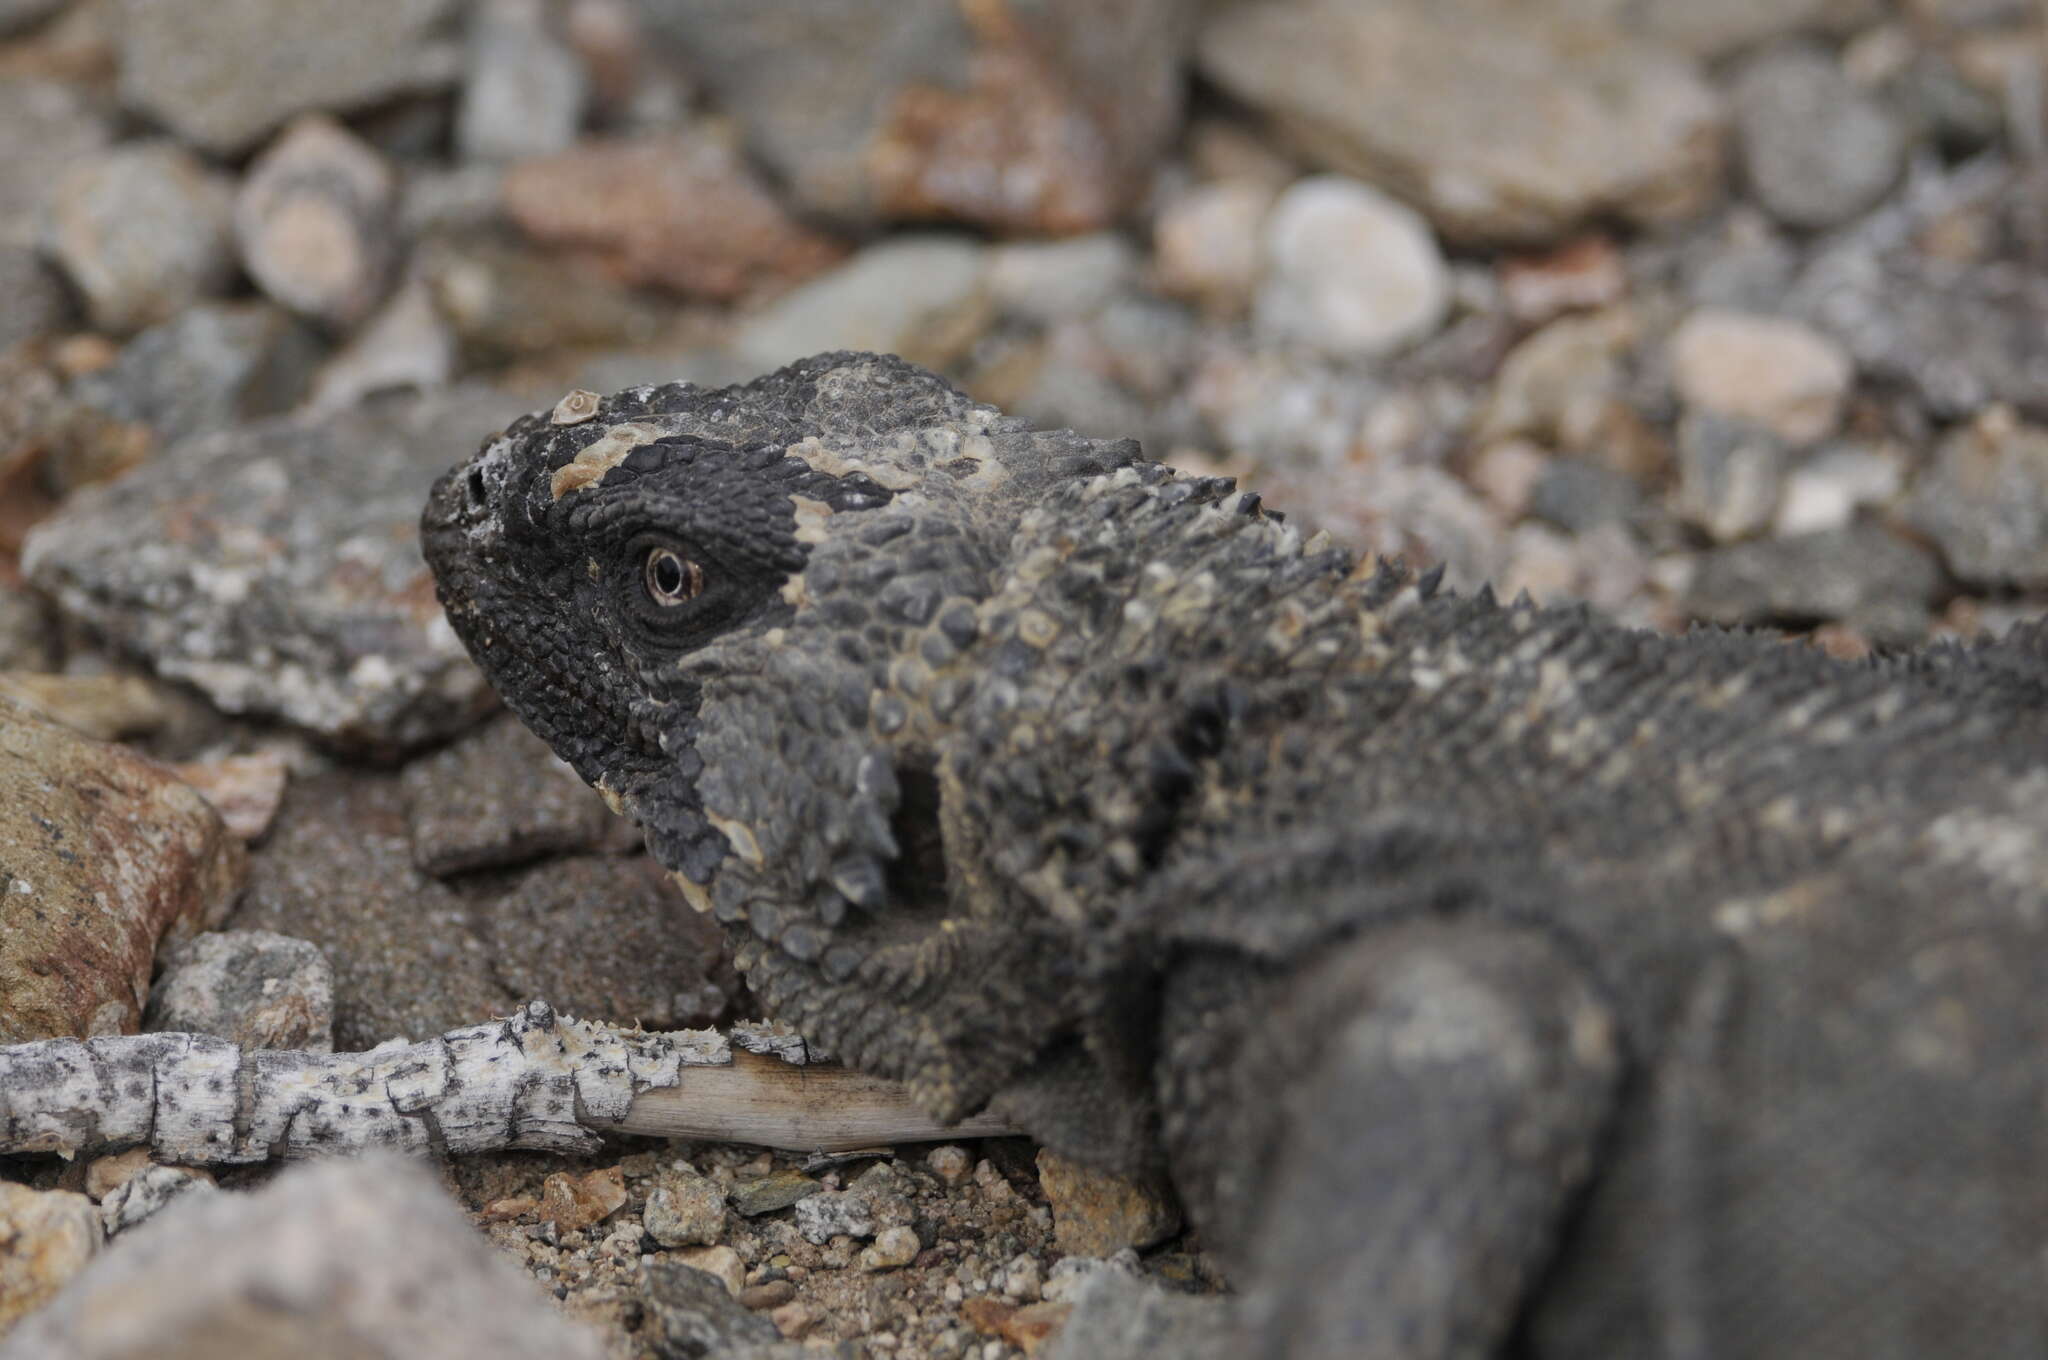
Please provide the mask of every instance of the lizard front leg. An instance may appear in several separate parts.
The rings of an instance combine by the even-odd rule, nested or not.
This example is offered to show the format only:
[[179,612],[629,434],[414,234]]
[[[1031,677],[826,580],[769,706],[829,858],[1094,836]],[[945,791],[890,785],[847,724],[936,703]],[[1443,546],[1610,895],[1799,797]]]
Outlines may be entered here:
[[1550,939],[1528,929],[1467,919],[1436,919],[1372,928],[1319,960],[1287,970],[1260,965],[1239,954],[1209,949],[1188,958],[1171,977],[1164,1007],[1161,1100],[1169,1158],[1185,1199],[1243,1289],[1244,1354],[1307,1360],[1442,1360],[1493,1355],[1556,1241],[1559,1225],[1613,1106],[1620,1063],[1615,1022],[1579,970]]

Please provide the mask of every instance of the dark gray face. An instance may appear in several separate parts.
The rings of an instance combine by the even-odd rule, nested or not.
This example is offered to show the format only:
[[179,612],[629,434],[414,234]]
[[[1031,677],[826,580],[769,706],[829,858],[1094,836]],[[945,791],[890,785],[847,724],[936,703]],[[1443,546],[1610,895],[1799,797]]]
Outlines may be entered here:
[[[786,623],[794,608],[780,592],[806,560],[798,508],[820,515],[875,509],[893,495],[871,477],[853,469],[822,470],[788,451],[820,433],[803,413],[834,374],[827,360],[814,360],[744,389],[708,393],[683,384],[630,390],[602,399],[574,392],[550,413],[525,417],[439,481],[422,516],[423,546],[451,624],[508,705],[584,777],[649,826],[651,846],[664,862],[701,882],[725,847],[697,812],[692,734],[700,688],[681,660],[721,638]],[[916,374],[956,403],[965,400],[909,367],[870,363],[892,382]]]

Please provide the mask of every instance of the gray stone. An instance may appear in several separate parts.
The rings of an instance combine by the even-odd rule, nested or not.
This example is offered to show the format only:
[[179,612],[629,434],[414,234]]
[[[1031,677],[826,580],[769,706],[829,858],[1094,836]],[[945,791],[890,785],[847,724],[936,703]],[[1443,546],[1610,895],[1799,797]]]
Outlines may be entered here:
[[838,1234],[861,1238],[874,1236],[877,1227],[872,1209],[865,1196],[850,1190],[840,1191],[824,1191],[809,1196],[797,1202],[795,1211],[798,1230],[807,1242],[822,1245]]
[[1602,524],[1630,521],[1641,509],[1641,493],[1632,481],[1609,467],[1583,458],[1560,457],[1550,460],[1532,488],[1527,513],[1575,534],[1587,532]]
[[398,247],[394,229],[397,188],[393,170],[375,150],[325,116],[305,116],[296,121],[251,164],[234,205],[234,227],[244,267],[263,292],[295,312],[338,331],[356,324],[372,310],[385,291]]
[[1809,269],[1797,286],[1793,305],[1845,344],[1866,376],[1905,384],[1937,419],[1963,419],[1974,415],[1993,401],[2007,401],[2036,416],[2048,416],[2048,346],[2041,345],[2040,318],[2048,313],[2048,275],[2002,261],[1963,270],[1908,250],[1880,255],[1849,247],[1828,253]]
[[1450,273],[1427,223],[1417,213],[1367,185],[1334,174],[1301,180],[1281,194],[1265,221],[1265,272],[1255,300],[1254,327],[1265,337],[1302,344],[1336,358],[1369,357],[1389,353],[1427,337],[1441,326],[1451,306]]
[[1786,479],[1772,529],[1780,536],[1840,528],[1850,523],[1862,507],[1886,507],[1897,497],[1905,482],[1902,451],[1841,443],[1821,448],[1793,469]]
[[1790,459],[1790,450],[1771,432],[1749,423],[1702,412],[1690,412],[1681,420],[1678,431],[1679,482],[1675,507],[1679,516],[1702,527],[1713,539],[1724,542],[1753,535],[1770,523]]
[[750,1354],[755,1347],[781,1348],[779,1331],[766,1319],[755,1315],[735,1300],[715,1275],[684,1265],[660,1261],[644,1268],[641,1294],[648,1316],[641,1335],[654,1342],[658,1354],[667,1357],[724,1357]]
[[1130,0],[1109,8],[1086,0],[1003,7],[1000,20],[979,21],[951,0],[639,0],[653,33],[678,45],[716,104],[740,121],[752,149],[806,208],[855,225],[890,219],[959,219],[1018,234],[1068,234],[1109,225],[1137,202],[1158,156],[1178,129],[1184,82],[1180,64],[1196,6],[1185,0]]
[[1246,1306],[1233,1299],[1192,1298],[1115,1270],[1101,1270],[1090,1274],[1072,1294],[1073,1310],[1043,1354],[1046,1360],[1104,1360],[1109,1357],[1173,1356],[1193,1360],[1219,1360],[1242,1353],[1244,1333],[1232,1326],[1235,1310]]
[[[278,308],[260,301],[204,303],[189,307],[130,339],[111,365],[75,379],[68,392],[72,400],[114,419],[147,427],[154,447],[163,448],[188,437],[233,427],[255,418],[288,410],[304,396],[322,349],[316,337]],[[84,475],[61,476],[59,489],[68,490],[96,478]]]
[[461,241],[446,239],[431,242],[414,258],[416,274],[460,350],[471,362],[487,365],[569,349],[614,347],[646,340],[656,334],[663,320],[660,311],[613,279],[532,248],[485,239]]
[[1688,57],[1610,26],[1576,23],[1503,0],[1240,0],[1211,12],[1197,40],[1202,71],[1225,90],[1271,118],[1283,136],[1313,162],[1383,186],[1420,207],[1444,236],[1463,243],[1550,239],[1597,216],[1618,215],[1641,223],[1686,217],[1717,191],[1722,164],[1719,99]]
[[1943,591],[1943,572],[1930,554],[1874,523],[1856,523],[1845,529],[1729,545],[1702,553],[1684,602],[1689,612],[1721,624],[1807,624],[1840,620],[1879,643],[1914,642],[1925,635],[1929,608]]
[[99,1207],[106,1235],[111,1238],[137,1227],[180,1198],[193,1193],[210,1194],[217,1189],[213,1176],[203,1169],[177,1166],[149,1165],[124,1181],[106,1196]]
[[231,186],[184,148],[165,140],[124,144],[81,161],[57,179],[47,204],[45,247],[80,292],[95,328],[124,335],[168,318],[194,300],[225,288],[234,270],[229,228]]
[[665,1030],[705,1026],[721,1018],[738,987],[722,933],[709,917],[688,910],[671,876],[646,856],[579,856],[543,862],[493,894],[489,911],[477,914],[477,926],[490,943],[495,977],[518,998],[544,997],[564,1012],[582,1018]]
[[714,1182],[690,1169],[672,1167],[662,1172],[654,1189],[649,1192],[642,1219],[647,1234],[660,1246],[672,1248],[715,1244],[723,1237],[725,1225],[725,1197]]
[[0,232],[0,297],[8,301],[0,311],[0,350],[56,332],[71,321],[73,307],[56,275],[33,246],[9,244]]
[[992,299],[1005,314],[1043,324],[1086,315],[1099,309],[1135,282],[1140,262],[1136,250],[1124,235],[1114,232],[1101,232],[1062,240],[1013,242],[998,246],[990,256],[986,282]]
[[442,39],[458,0],[123,0],[118,28],[121,98],[131,108],[163,123],[187,143],[222,156],[242,152],[297,113],[316,110],[345,111],[364,107],[401,94],[449,87],[457,74],[454,49]]
[[623,823],[609,812],[600,798],[523,725],[508,716],[496,718],[441,751],[413,761],[403,775],[416,865],[439,878],[472,870],[508,866],[567,851],[592,850],[613,841]]
[[132,1033],[140,1019],[160,941],[176,942],[219,924],[241,883],[243,849],[200,795],[161,767],[126,748],[89,740],[0,698],[0,941],[0,1043]]
[[434,303],[432,291],[422,278],[410,278],[350,339],[317,374],[307,408],[310,414],[323,414],[353,406],[377,393],[432,390],[448,384],[456,371],[457,345],[454,333]]
[[334,970],[318,946],[309,941],[265,931],[205,932],[166,953],[142,1020],[145,1031],[199,1033],[228,1039],[245,1049],[267,1048],[332,1052],[334,1005]]
[[550,31],[540,0],[483,0],[470,13],[463,91],[457,113],[455,135],[458,154],[465,160],[504,161],[559,152],[574,142],[589,93],[589,82],[579,58]]
[[735,352],[762,371],[817,352],[842,348],[897,353],[921,363],[941,362],[961,350],[980,328],[974,317],[990,310],[984,284],[988,252],[983,246],[952,236],[913,234],[868,247],[839,268],[800,287],[740,324],[731,344]]
[[2048,586],[2048,428],[2017,423],[2008,411],[1994,410],[1970,425],[1951,433],[1939,446],[1932,466],[1918,478],[1905,508],[1910,522],[1935,541],[1952,572],[1973,585],[2036,588]]
[[1769,211],[1790,226],[1809,230],[1831,228],[1859,215],[1878,202],[1898,179],[1904,156],[1904,136],[1884,106],[1860,92],[1826,49],[1804,43],[1790,43],[1763,51],[1744,62],[1734,79],[1731,98],[1744,168],[1750,188]]
[[24,554],[25,570],[66,609],[163,674],[192,683],[226,711],[278,717],[351,749],[388,752],[459,731],[492,705],[492,697],[440,613],[416,540],[417,507],[450,458],[515,415],[517,403],[487,389],[469,388],[382,403],[308,423],[273,419],[186,441],[117,483],[82,491],[32,533]]
[[606,1353],[597,1334],[565,1319],[506,1259],[482,1240],[424,1167],[386,1155],[294,1167],[255,1194],[187,1195],[81,1273],[62,1297],[18,1327],[0,1347],[7,1360],[59,1355],[71,1360],[112,1360],[139,1355],[231,1355],[252,1360],[290,1360],[346,1355],[355,1360],[404,1360],[423,1355],[490,1355],[510,1360],[598,1360]]
[[825,1189],[816,1180],[792,1170],[779,1169],[764,1176],[737,1183],[729,1193],[729,1199],[735,1211],[746,1217],[753,1217],[786,1208],[808,1197],[821,1193]]
[[0,246],[26,247],[38,245],[42,234],[42,210],[56,182],[73,167],[99,153],[113,138],[109,118],[75,86],[50,80],[0,76]]

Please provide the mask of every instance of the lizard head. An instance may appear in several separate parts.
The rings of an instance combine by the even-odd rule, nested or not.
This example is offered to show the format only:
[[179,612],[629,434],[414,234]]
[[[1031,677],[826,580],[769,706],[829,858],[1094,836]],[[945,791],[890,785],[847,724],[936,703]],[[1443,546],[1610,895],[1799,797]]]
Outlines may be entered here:
[[[744,386],[712,391],[685,384],[630,389],[602,399],[580,391],[510,427],[437,483],[422,519],[423,544],[450,622],[508,705],[620,811],[636,819],[693,904],[726,924],[742,966],[771,1010],[864,1067],[913,1080],[936,1110],[958,1114],[978,1103],[1045,1043],[1027,1003],[1004,1007],[981,985],[992,969],[1017,981],[1057,964],[1049,937],[961,907],[959,886],[944,883],[943,792],[934,750],[947,724],[943,662],[966,646],[1018,518],[1054,484],[1132,462],[1137,446],[1034,431],[899,359],[834,353],[804,361]],[[946,996],[948,978],[973,981],[975,995]]]

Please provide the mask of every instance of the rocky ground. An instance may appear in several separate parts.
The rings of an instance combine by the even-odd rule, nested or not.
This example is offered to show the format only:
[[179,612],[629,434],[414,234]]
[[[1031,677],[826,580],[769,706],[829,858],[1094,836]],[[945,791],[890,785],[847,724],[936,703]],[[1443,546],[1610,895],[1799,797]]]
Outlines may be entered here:
[[[1649,628],[1703,620],[1781,628],[1841,655],[1999,629],[2048,608],[2048,11],[2033,0],[1140,0],[1117,5],[931,0],[0,0],[0,1040],[196,1028],[257,1046],[358,1048],[452,1028],[542,995],[566,1011],[665,1029],[734,1018],[748,1003],[720,949],[590,794],[502,715],[439,615],[412,533],[427,484],[483,434],[574,387],[736,379],[828,347],[893,349],[1034,420],[1143,439],[1154,457],[1243,478],[1277,507],[1362,548],[1445,562],[1453,585],[1586,600]],[[1040,1349],[1090,1271],[1138,1271],[1190,1291],[1220,1283],[1155,1197],[1093,1183],[1002,1140],[821,1164],[740,1148],[630,1144],[577,1164],[514,1153],[439,1168],[481,1234],[611,1355],[687,1355],[752,1339],[907,1357],[1003,1356]],[[0,1326],[79,1313],[95,1287],[142,1309],[151,1254],[121,1239],[154,1208],[214,1179],[126,1162],[0,1161]],[[474,1297],[516,1314],[501,1279]],[[319,1217],[316,1197],[270,1211]]]

